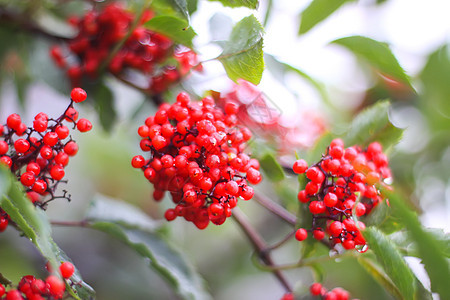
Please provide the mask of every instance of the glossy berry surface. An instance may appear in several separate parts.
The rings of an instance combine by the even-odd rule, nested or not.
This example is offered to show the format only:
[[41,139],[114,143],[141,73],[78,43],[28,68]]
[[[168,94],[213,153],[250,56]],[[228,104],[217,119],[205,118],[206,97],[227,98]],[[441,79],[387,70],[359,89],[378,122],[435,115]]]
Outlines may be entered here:
[[312,215],[314,225],[311,229],[315,239],[322,240],[328,235],[332,246],[342,243],[343,248],[349,250],[355,248],[362,252],[367,250],[367,245],[360,231],[364,225],[361,221],[357,227],[351,216],[361,217],[370,214],[371,210],[384,199],[380,189],[382,187],[388,188],[388,183],[391,179],[391,173],[386,155],[382,151],[382,145],[376,142],[370,143],[366,150],[356,146],[345,148],[342,140],[336,139],[331,142],[326,153],[321,160],[304,170],[305,163],[297,161],[293,164],[293,169],[305,174],[307,182],[305,188],[298,193],[298,201],[309,206],[309,210]]
[[144,175],[154,186],[153,198],[157,201],[162,200],[165,192],[169,192],[176,207],[167,210],[164,216],[169,221],[181,216],[186,220],[195,224],[198,228],[203,229],[211,222],[217,225],[224,223],[226,219],[231,216],[231,210],[236,206],[239,199],[249,200],[253,197],[254,191],[248,184],[258,184],[262,179],[258,164],[244,152],[245,144],[251,137],[246,128],[238,124],[234,114],[229,114],[215,105],[215,99],[208,96],[197,102],[191,101],[189,95],[181,92],[177,97],[177,101],[173,105],[163,104],[154,116],[148,117],[138,131],[141,141],[141,149],[150,155],[148,161],[141,155],[134,156],[131,161],[133,167],[142,169]]

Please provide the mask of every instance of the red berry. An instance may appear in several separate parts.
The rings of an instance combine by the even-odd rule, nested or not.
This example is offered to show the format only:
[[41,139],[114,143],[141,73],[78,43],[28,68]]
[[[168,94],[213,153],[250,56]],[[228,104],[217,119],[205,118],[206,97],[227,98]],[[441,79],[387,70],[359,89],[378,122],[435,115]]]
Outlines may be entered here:
[[63,278],[67,279],[71,277],[74,273],[75,269],[74,265],[70,262],[66,261],[67,262],[63,262],[60,266],[59,269]]
[[5,231],[7,227],[9,222],[8,218],[5,218],[0,216],[0,232],[1,232]]
[[63,166],[59,165],[54,165],[50,170],[50,174],[53,179],[58,181],[62,179],[64,177],[65,173]]
[[315,296],[321,295],[322,287],[323,286],[319,283],[313,283],[310,287],[310,293]]
[[307,232],[304,228],[300,228],[296,231],[295,236],[295,237],[298,241],[302,241],[306,239],[307,237]]
[[142,168],[145,164],[145,158],[143,156],[139,155],[135,156],[134,156],[131,162],[132,166],[135,168]]
[[358,203],[355,208],[355,212],[357,217],[363,216],[366,212],[366,208],[364,204],[362,203]]
[[305,160],[301,159],[295,161],[293,167],[293,171],[297,174],[301,174],[305,172],[307,170],[308,166],[307,162]]
[[72,107],[69,107],[66,112],[65,114],[66,116],[65,120],[70,121],[68,122],[73,122],[77,120],[78,118],[78,111]]
[[69,141],[64,147],[64,151],[67,155],[72,156],[76,155],[76,154],[78,151],[78,145],[73,141]]
[[30,144],[27,140],[23,139],[17,139],[14,143],[14,147],[16,151],[20,153],[24,153],[30,149]]
[[79,88],[73,88],[71,92],[71,98],[74,102],[78,103],[83,101],[87,98],[87,94],[83,89]]
[[7,153],[9,148],[8,144],[4,141],[0,141],[0,155],[3,155]]
[[60,140],[63,140],[68,137],[70,132],[68,127],[64,125],[61,125],[56,127],[55,131],[57,134]]
[[36,179],[35,178],[35,174],[31,172],[26,172],[22,174],[20,180],[23,185],[27,187],[32,186],[34,183]]
[[43,180],[40,179],[36,181],[32,187],[32,190],[40,194],[44,194],[44,193],[47,189],[47,183]]
[[331,235],[334,236],[339,236],[341,233],[343,228],[343,224],[342,223],[338,221],[333,221],[335,222],[331,223],[328,229]]
[[325,236],[325,234],[323,230],[319,229],[315,229],[314,231],[313,229],[313,237],[317,240],[322,240]]
[[43,140],[44,144],[49,146],[52,147],[58,142],[59,138],[57,133],[55,132],[48,132],[44,135]]
[[337,196],[333,193],[327,193],[324,198],[324,204],[328,207],[333,207],[337,204],[338,200]]
[[49,291],[51,295],[55,296],[59,296],[63,293],[65,289],[65,285],[63,281],[56,276],[52,275],[51,275],[46,278],[46,282],[49,287]]
[[22,122],[21,123],[21,119],[20,115],[14,113],[14,114],[9,115],[7,118],[7,126],[12,129],[17,131]]
[[87,132],[91,130],[92,129],[92,125],[90,121],[84,118],[81,118],[77,123],[77,129],[81,132]]
[[0,297],[2,297],[5,293],[5,288],[0,282]]
[[38,132],[44,132],[46,129],[47,131],[48,121],[44,119],[37,119],[33,121],[33,128]]

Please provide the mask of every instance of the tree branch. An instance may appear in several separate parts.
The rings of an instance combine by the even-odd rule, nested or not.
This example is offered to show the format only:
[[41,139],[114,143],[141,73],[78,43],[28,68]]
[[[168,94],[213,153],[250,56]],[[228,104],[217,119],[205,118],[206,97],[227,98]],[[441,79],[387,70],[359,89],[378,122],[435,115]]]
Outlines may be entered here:
[[[250,223],[245,215],[238,207],[233,209],[233,213],[232,215],[234,219],[241,228],[249,240],[263,262],[269,267],[273,267],[274,265],[273,261],[268,251],[266,251],[267,247],[266,243],[263,239]],[[292,288],[287,280],[281,271],[276,269],[271,270],[286,290],[288,292],[292,292]]]

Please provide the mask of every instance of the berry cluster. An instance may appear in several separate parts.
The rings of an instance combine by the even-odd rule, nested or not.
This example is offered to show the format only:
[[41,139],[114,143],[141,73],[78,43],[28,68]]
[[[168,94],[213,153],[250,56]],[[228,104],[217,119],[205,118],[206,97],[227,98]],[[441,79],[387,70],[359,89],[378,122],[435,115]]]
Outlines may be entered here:
[[227,217],[231,217],[231,209],[236,206],[239,197],[248,200],[253,197],[254,191],[247,183],[256,184],[261,181],[261,175],[259,171],[259,162],[244,153],[245,144],[251,137],[251,132],[246,128],[237,124],[236,112],[239,106],[227,106],[224,111],[215,106],[215,100],[209,96],[204,98],[199,102],[191,102],[189,95],[183,92],[178,95],[175,103],[171,105],[163,103],[155,115],[145,119],[145,125],[138,128],[138,133],[142,138],[140,146],[143,151],[150,152],[149,161],[140,155],[133,157],[132,162],[133,167],[142,169],[146,178],[155,186],[153,197],[157,201],[162,199],[165,191],[169,191],[176,206],[165,211],[165,218],[169,221],[174,220],[178,215],[195,224],[200,229],[206,228],[210,221],[217,225],[223,224]]
[[[310,291],[311,295],[320,297],[320,299],[327,300],[347,300],[351,297],[350,296],[349,292],[342,288],[338,287],[333,289],[329,291],[319,283],[313,283],[310,287]],[[358,299],[354,299],[352,300],[356,300]]]
[[[65,287],[65,282],[55,275],[48,276],[45,280],[37,279],[31,275],[27,275],[22,277],[17,287],[18,288],[12,288],[7,291],[5,287],[0,283],[0,299],[3,300],[55,300],[63,298],[66,286]],[[67,280],[73,275],[75,269],[71,262],[63,262],[59,268],[61,276]]]
[[[120,4],[112,3],[104,6],[101,11],[90,10],[81,18],[73,17],[68,20],[78,30],[78,35],[68,42],[68,52],[72,53],[74,57],[67,59],[63,49],[57,46],[52,47],[50,54],[58,66],[65,69],[71,81],[73,86],[79,86],[84,75],[94,78],[98,76],[102,67],[107,67],[111,73],[117,76],[122,75],[123,71],[138,71],[146,76],[147,88],[150,92],[158,94],[166,90],[171,84],[176,82],[198,64],[196,53],[182,46],[177,46],[168,38],[158,33],[153,32],[145,28],[143,24],[152,18],[153,14],[149,9],[144,12],[139,24],[133,31],[122,46],[112,58],[108,57],[112,50],[127,37],[135,18],[134,14],[124,9]],[[108,67],[101,65],[110,58]],[[69,65],[68,60],[73,61]]]
[[[319,162],[309,167],[305,161],[301,159],[296,161],[293,166],[294,173],[305,174],[308,181],[304,189],[298,193],[298,200],[302,203],[309,203],[309,210],[312,214],[313,218],[311,231],[315,239],[320,240],[325,238],[327,232],[332,246],[341,243],[344,248],[348,250],[357,247],[357,249],[363,251],[367,249],[366,242],[360,231],[366,226],[361,222],[355,223],[352,218],[354,214],[359,217],[369,214],[373,207],[383,200],[379,187],[386,185],[391,177],[387,156],[382,152],[382,146],[377,142],[373,142],[364,150],[356,146],[345,148],[342,140],[336,139],[331,142],[326,153]],[[294,234],[297,240],[302,241],[307,238],[308,230],[301,228]]]
[[[65,176],[64,168],[69,162],[69,158],[78,152],[78,146],[70,135],[70,130],[64,123],[65,121],[73,124],[73,129],[77,129],[81,132],[88,132],[92,127],[90,121],[84,118],[78,119],[78,112],[72,104],[84,101],[88,95],[82,88],[74,88],[71,93],[71,102],[61,116],[56,119],[49,118],[45,113],[41,112],[35,116],[32,127],[27,127],[22,121],[18,114],[12,114],[7,117],[6,125],[0,124],[0,163],[8,167],[25,188],[29,199],[36,205],[45,209],[48,202],[56,198],[69,198],[64,191],[64,196],[58,196],[54,194],[58,184]],[[6,229],[9,219],[8,215],[0,207],[0,232]],[[44,202],[42,200],[45,195],[50,195],[50,199]]]

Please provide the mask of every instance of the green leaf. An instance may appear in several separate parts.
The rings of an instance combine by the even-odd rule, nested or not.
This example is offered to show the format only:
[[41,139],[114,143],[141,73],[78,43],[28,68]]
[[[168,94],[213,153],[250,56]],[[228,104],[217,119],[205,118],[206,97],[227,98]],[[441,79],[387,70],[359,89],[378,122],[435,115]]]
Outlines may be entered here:
[[345,3],[353,0],[313,0],[310,4],[306,9],[302,11],[301,16],[301,20],[300,25],[299,34],[304,34],[316,25],[327,18],[329,16]]
[[442,254],[441,246],[434,236],[426,231],[421,225],[415,213],[406,207],[404,201],[396,194],[388,193],[389,202],[395,213],[402,221],[405,225],[412,239],[416,244],[421,258],[431,282],[431,290],[439,294],[441,299],[450,299],[450,290],[448,287],[448,278],[450,278],[450,267],[448,259]]
[[374,226],[386,234],[391,234],[389,233],[395,232],[403,228],[403,224],[401,224],[399,219],[392,215],[392,209],[387,205],[386,201],[382,201],[382,202],[375,206],[367,217],[363,217],[362,220],[366,226]]
[[259,5],[259,0],[210,0],[208,1],[221,2],[223,6],[230,7],[246,7],[252,9],[257,9]]
[[412,299],[416,289],[415,282],[415,277],[403,258],[399,251],[381,231],[373,227],[369,227],[364,230],[363,234],[372,250],[383,267],[386,273],[398,289],[403,299],[407,300]]
[[274,181],[280,181],[284,179],[285,175],[283,169],[279,163],[277,161],[274,155],[270,152],[265,152],[259,160],[262,168],[269,179],[269,180]]
[[148,258],[150,266],[172,285],[178,294],[185,299],[209,299],[211,298],[204,288],[202,279],[193,269],[180,252],[176,250],[156,232],[153,230],[157,228],[154,221],[135,208],[130,205],[102,197],[97,197],[93,203],[91,209],[88,213],[89,227],[104,232],[128,245],[143,257]]
[[[389,236],[392,241],[400,248],[405,252],[405,255],[417,257],[421,257],[420,256],[417,245],[407,233],[406,231],[402,230],[394,233]],[[450,233],[444,233],[443,229],[437,228],[424,228],[425,232],[426,232],[434,238],[439,247],[442,256],[450,258]]]
[[[54,269],[58,268],[61,262],[70,260],[58,246],[54,242],[51,236],[51,227],[45,214],[42,210],[34,207],[25,194],[21,185],[18,181],[17,183],[11,184],[7,195],[3,195],[0,199],[0,205],[17,225],[22,231],[25,236],[29,238],[46,259],[48,260]],[[73,278],[78,283],[72,287],[68,286],[72,295],[76,299],[93,299],[95,294],[94,290],[82,280],[77,270]],[[0,179],[3,179],[8,176],[11,183],[13,175],[2,167],[0,170]],[[1,182],[9,182],[7,180],[3,181]]]
[[402,68],[394,55],[386,44],[363,36],[352,36],[334,40],[336,41],[331,42],[345,47],[351,51],[356,55],[366,60],[379,72],[386,76],[390,77],[403,83],[410,87],[411,87],[410,81],[404,70]]
[[187,8],[189,15],[191,15],[195,12],[197,11],[198,5],[198,0],[187,0]]
[[357,144],[363,147],[374,141],[380,142],[385,150],[399,141],[402,135],[403,130],[396,127],[390,122],[388,114],[390,107],[389,101],[380,101],[364,110],[355,117],[345,138],[346,145],[353,145]]
[[364,256],[359,256],[357,259],[358,262],[371,276],[393,296],[398,299],[404,299],[401,293],[397,287],[381,268],[378,267],[373,261],[368,258]]
[[424,90],[423,97],[420,98],[420,105],[425,113],[430,124],[431,124],[435,131],[444,129],[447,130],[450,126],[450,103],[448,100],[448,95],[450,95],[450,86],[448,83],[450,79],[450,50],[448,45],[445,45],[430,55],[426,64],[420,75],[420,79],[422,80]]
[[114,105],[114,97],[112,92],[108,86],[104,82],[100,82],[96,87],[93,98],[94,98],[96,104],[95,107],[99,115],[100,122],[102,126],[108,133],[112,128],[115,123],[117,118],[117,114]]
[[285,75],[287,72],[291,72],[295,73],[311,84],[318,92],[323,100],[329,104],[329,98],[324,85],[303,71],[297,68],[286,63],[280,61],[273,56],[268,54],[264,54],[264,58],[267,68],[274,76],[278,80],[284,85]]
[[0,197],[7,194],[11,184],[11,179],[10,172],[4,165],[0,165]]
[[229,41],[224,45],[224,49],[222,53],[218,58],[223,65],[227,73],[228,77],[234,81],[238,79],[244,79],[252,83],[257,84],[260,82],[264,68],[263,51],[262,52],[263,42],[263,28],[255,16],[252,15],[243,19],[234,26]]
[[187,21],[174,16],[157,16],[149,20],[145,25],[146,27],[156,32],[158,32],[170,38],[177,43],[182,44],[191,48],[193,47],[192,40],[196,34],[192,29],[193,28],[188,28],[189,25]]

